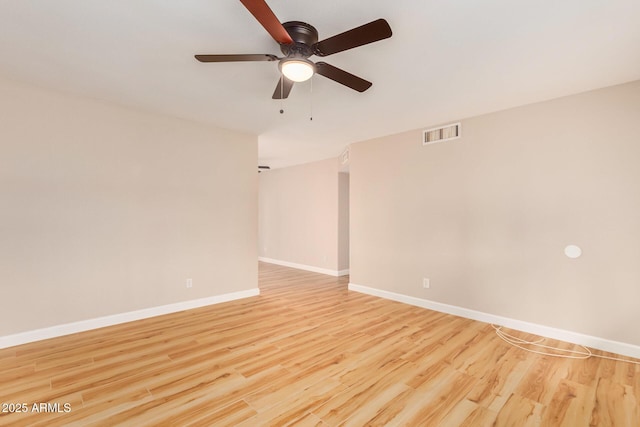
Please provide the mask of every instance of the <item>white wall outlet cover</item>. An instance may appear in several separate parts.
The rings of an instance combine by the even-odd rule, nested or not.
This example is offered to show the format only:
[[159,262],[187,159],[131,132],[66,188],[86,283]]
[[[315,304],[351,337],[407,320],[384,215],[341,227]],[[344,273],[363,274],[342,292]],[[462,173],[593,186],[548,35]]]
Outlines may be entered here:
[[569,245],[565,247],[564,252],[567,257],[574,259],[580,257],[582,253],[582,251],[580,247],[576,245]]

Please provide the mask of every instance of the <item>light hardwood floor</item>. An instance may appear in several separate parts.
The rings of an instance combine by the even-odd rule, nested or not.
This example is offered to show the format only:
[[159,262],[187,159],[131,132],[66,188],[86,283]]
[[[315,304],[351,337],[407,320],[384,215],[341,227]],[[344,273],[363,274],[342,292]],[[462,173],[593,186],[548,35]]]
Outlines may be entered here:
[[[116,425],[278,426],[290,425],[309,426],[543,426],[640,426],[640,366],[601,359],[569,360],[537,355],[509,346],[497,337],[490,325],[348,291],[347,280],[267,264],[260,264],[260,296],[0,350],[0,404],[27,404],[28,413],[0,413],[0,426]],[[32,412],[34,403],[69,404],[70,413]]]

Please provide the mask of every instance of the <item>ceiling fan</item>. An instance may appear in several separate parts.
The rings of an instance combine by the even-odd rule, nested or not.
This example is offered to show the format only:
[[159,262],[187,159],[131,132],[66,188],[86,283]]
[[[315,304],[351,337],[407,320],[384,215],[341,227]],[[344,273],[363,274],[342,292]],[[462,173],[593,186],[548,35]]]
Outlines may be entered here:
[[318,32],[312,25],[298,21],[293,21],[281,23],[264,0],[240,0],[279,45],[284,57],[268,54],[230,54],[194,55],[199,62],[277,61],[282,75],[273,94],[272,99],[283,99],[287,98],[295,82],[301,82],[309,79],[316,73],[359,92],[365,92],[373,83],[324,62],[312,62],[308,58],[313,55],[323,57],[391,37],[392,31],[386,20],[379,19],[318,42]]

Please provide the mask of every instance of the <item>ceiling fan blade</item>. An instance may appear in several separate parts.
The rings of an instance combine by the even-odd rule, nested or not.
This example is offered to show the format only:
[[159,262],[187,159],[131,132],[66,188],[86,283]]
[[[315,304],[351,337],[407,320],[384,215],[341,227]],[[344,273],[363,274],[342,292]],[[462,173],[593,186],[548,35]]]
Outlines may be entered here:
[[281,44],[293,44],[293,40],[286,30],[264,0],[239,0],[260,23],[271,36],[275,40]]
[[283,76],[279,80],[276,88],[273,94],[272,99],[286,99],[289,95],[294,84],[294,82]]
[[277,56],[268,54],[224,54],[220,55],[216,54],[217,55],[195,55],[195,57],[198,61],[206,63],[211,62],[228,62],[251,61],[275,61],[279,59]]
[[322,57],[371,43],[391,37],[392,33],[391,28],[385,19],[379,19],[368,23],[313,44],[314,54]]
[[359,77],[324,62],[318,62],[315,64],[316,68],[316,73],[335,81],[359,92],[363,92],[372,86],[372,83]]

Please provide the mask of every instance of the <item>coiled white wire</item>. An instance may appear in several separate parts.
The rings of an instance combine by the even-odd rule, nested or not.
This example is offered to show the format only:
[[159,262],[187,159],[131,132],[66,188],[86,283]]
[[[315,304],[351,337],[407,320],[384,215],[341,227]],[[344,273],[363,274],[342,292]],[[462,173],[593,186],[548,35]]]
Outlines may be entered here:
[[[640,365],[640,361],[631,360],[595,354],[588,348],[582,345],[576,345],[581,349],[577,350],[572,350],[555,347],[542,344],[545,338],[541,338],[535,341],[529,341],[516,337],[505,332],[501,326],[491,324],[496,332],[497,336],[509,344],[526,351],[537,354],[548,356],[575,359],[586,359],[594,357]],[[528,348],[523,346],[529,346],[542,349],[538,350],[532,348]]]

